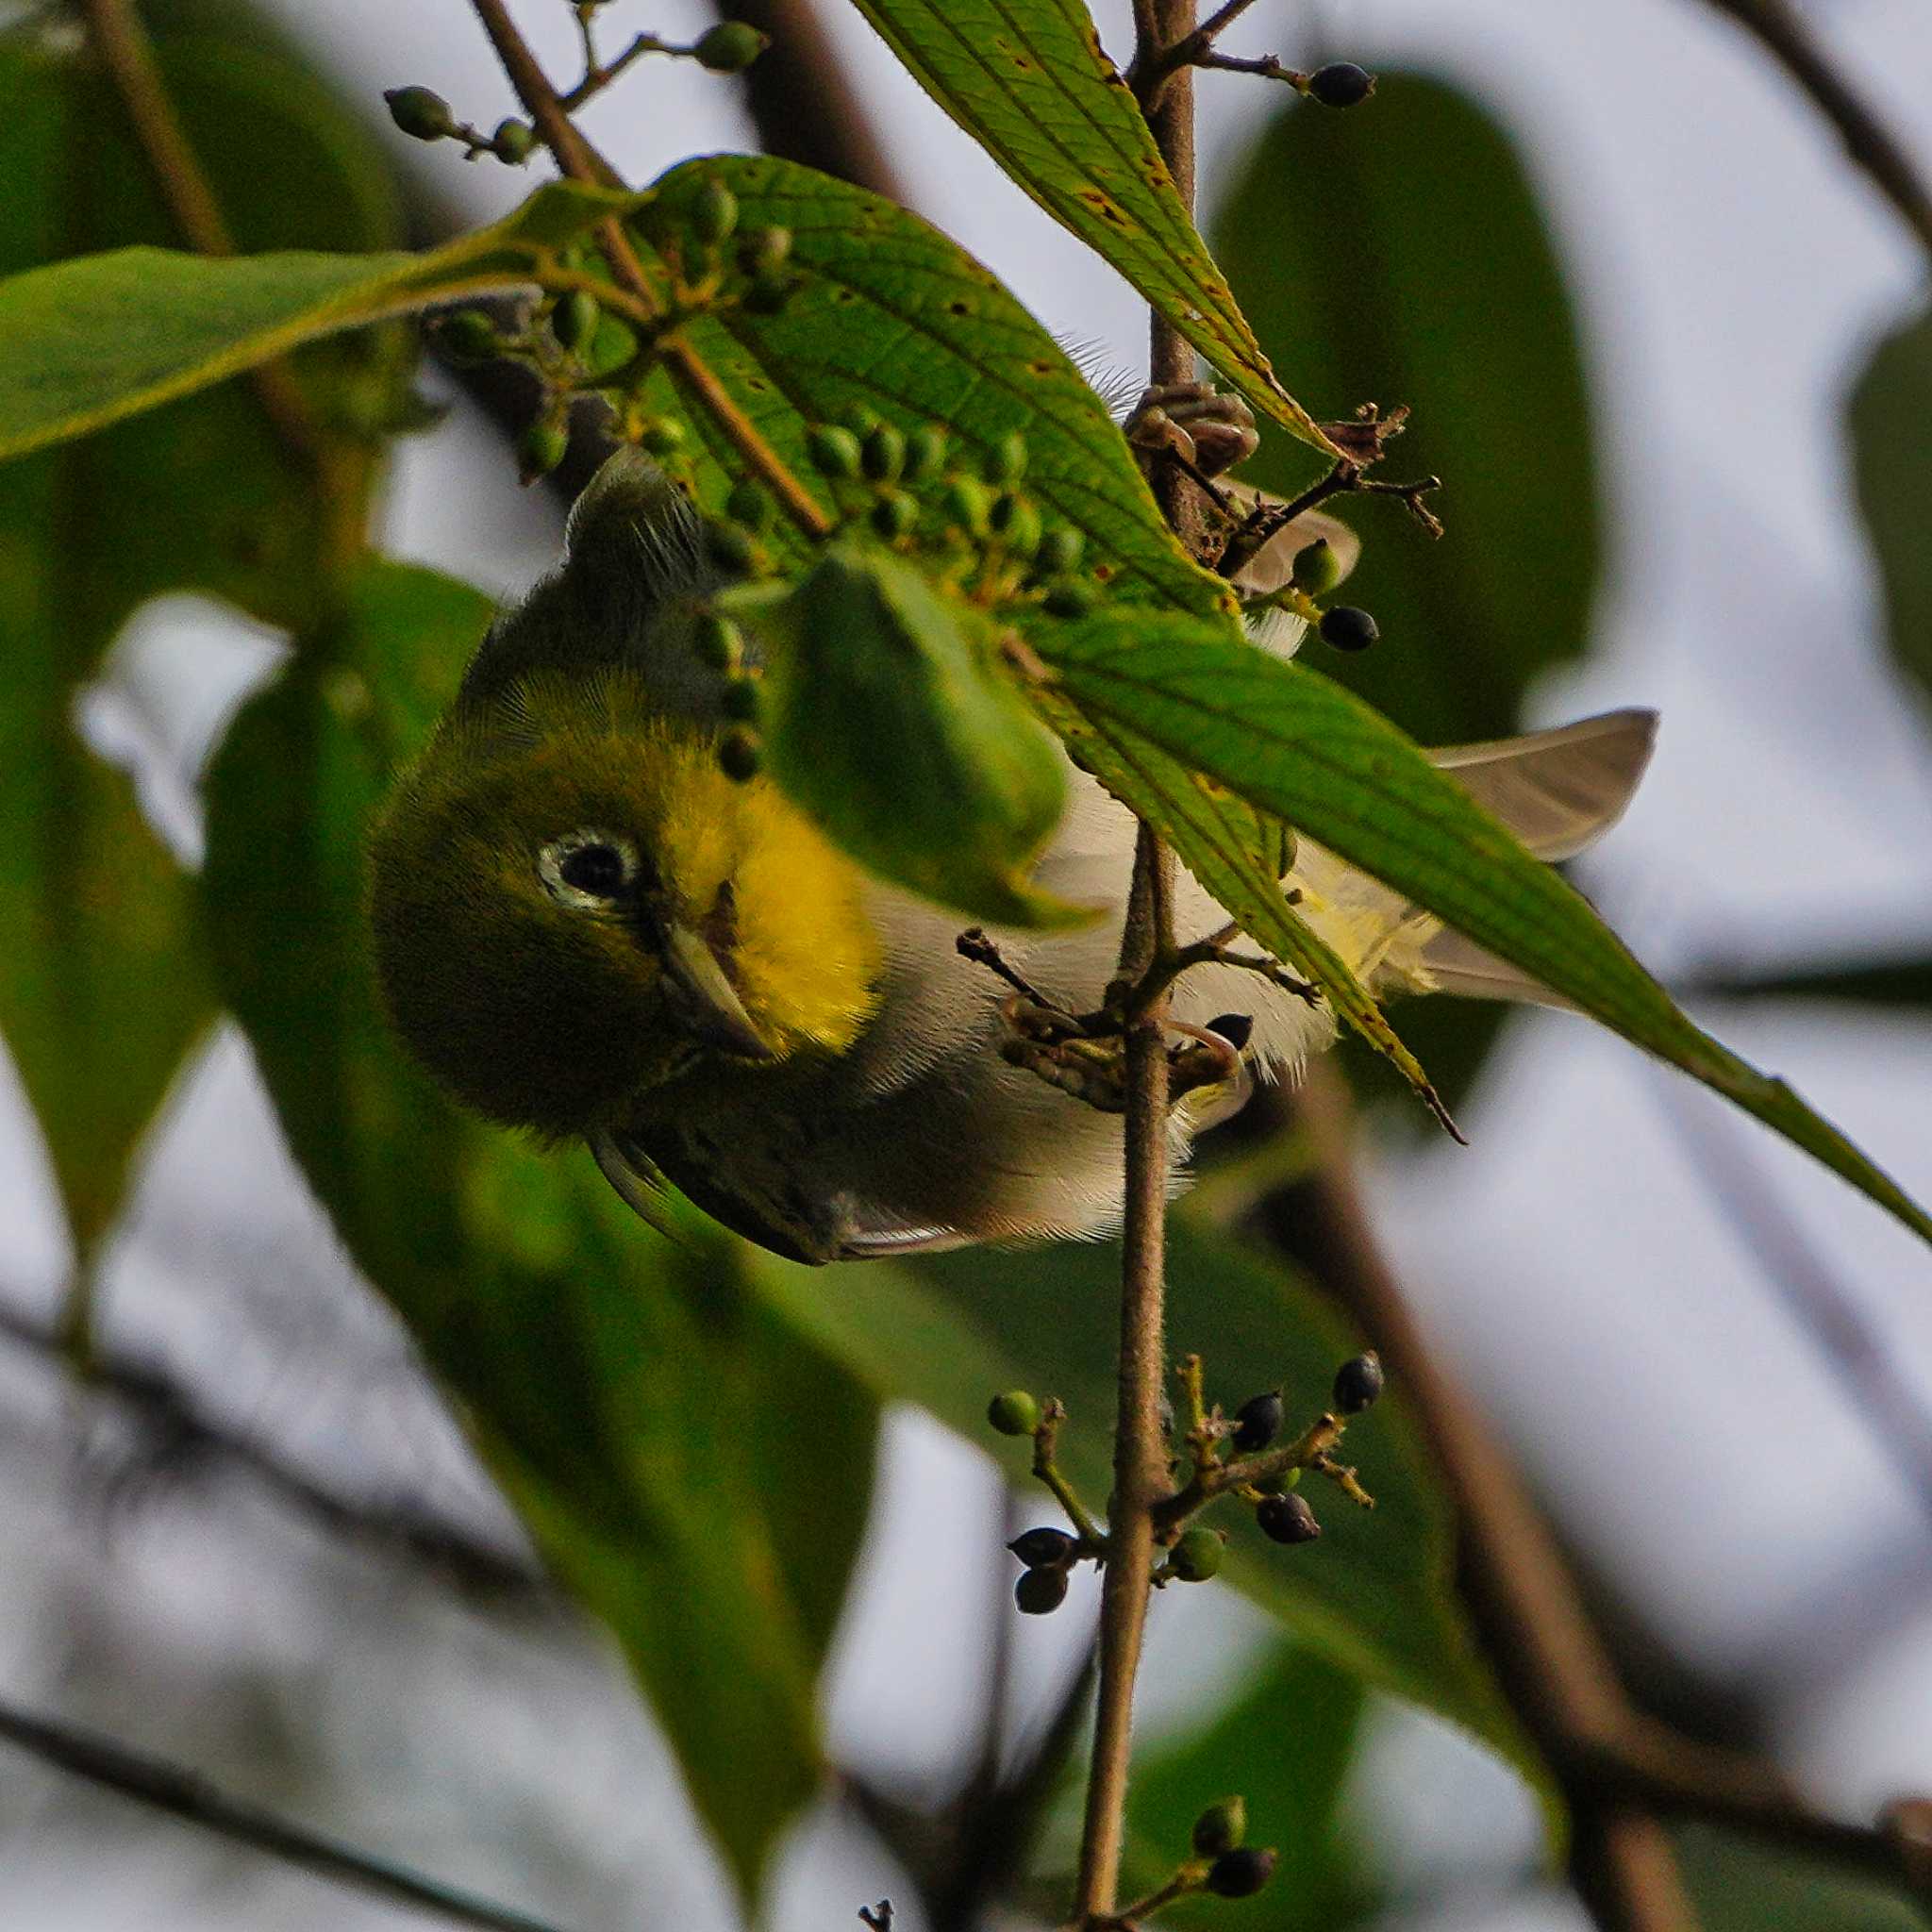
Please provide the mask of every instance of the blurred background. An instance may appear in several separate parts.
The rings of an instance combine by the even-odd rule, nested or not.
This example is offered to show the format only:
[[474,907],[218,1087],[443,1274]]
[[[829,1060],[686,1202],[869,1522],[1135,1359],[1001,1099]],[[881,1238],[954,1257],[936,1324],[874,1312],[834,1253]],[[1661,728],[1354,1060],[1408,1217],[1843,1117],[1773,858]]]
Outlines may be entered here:
[[[1417,414],[1390,468],[1445,476],[1438,548],[1387,511],[1350,511],[1369,548],[1356,590],[1385,635],[1353,676],[1421,738],[1447,742],[1641,703],[1664,714],[1657,759],[1628,818],[1580,874],[1615,925],[1719,1036],[1794,1084],[1922,1200],[1932,1191],[1932,626],[1914,626],[1932,563],[1932,351],[1924,329],[1885,353],[1848,441],[1847,407],[1877,347],[1923,308],[1926,263],[1813,110],[1746,36],[1696,1],[1262,4],[1227,39],[1228,52],[1357,59],[1385,77],[1367,108],[1326,117],[1258,79],[1201,76],[1202,217],[1287,384],[1320,415],[1407,401]],[[134,1200],[105,1250],[96,1317],[104,1381],[77,1384],[53,1341],[73,1260],[48,1159],[11,1074],[0,1116],[0,1696],[164,1754],[279,1810],[569,1927],[730,1926],[736,1913],[615,1650],[553,1594],[385,1307],[352,1272],[291,1163],[240,1037],[216,1024],[144,1141]],[[1578,1020],[1408,1010],[1395,1017],[1429,1065],[1457,1068],[1467,1150],[1427,1137],[1373,1069],[1359,1074],[1370,1207],[1432,1342],[1495,1419],[1574,1556],[1633,1684],[1690,1732],[1768,1751],[1821,1810],[1856,1819],[1932,1776],[1932,1269],[1908,1237],[1803,1158]],[[1024,1745],[1078,1665],[1091,1603],[1023,1623],[1009,1608],[1006,1485],[992,1458],[917,1411],[895,1410],[824,1697],[835,1759],[910,1812],[941,1810],[979,1758],[993,1660],[1009,1749]],[[1324,1729],[1326,1783],[1318,1921],[1267,1893],[1224,1923],[1572,1932],[1589,1921],[1547,1868],[1537,1802],[1511,1771],[1446,1724],[1378,1693]],[[196,1833],[0,1749],[0,1924],[19,1928],[390,1927],[413,1915]],[[1044,324],[1110,375],[1144,363],[1145,310],[928,104],[851,8],[818,8],[909,203],[996,270]],[[198,853],[195,775],[231,710],[279,661],[276,638],[206,603],[174,598],[138,612],[76,720],[177,852]],[[280,23],[384,141],[418,208],[502,214],[529,180],[392,134],[379,91],[424,82],[487,128],[515,103],[461,0],[273,0]],[[507,597],[554,560],[560,507],[517,486],[498,430],[431,367],[441,423],[397,444],[377,541]],[[1221,1585],[1157,1599],[1145,1686],[1150,1781],[1179,1777],[1204,1729],[1249,1717],[1292,1759],[1268,1712],[1320,1705],[1273,1624]],[[858,1905],[891,1895],[902,1932],[924,1932],[914,1824],[827,1799],[789,1840],[764,1921],[781,1932],[851,1924]],[[586,127],[635,182],[692,153],[755,144],[734,84],[649,62],[586,112]],[[1915,0],[1830,0],[1806,16],[1888,124],[1932,171],[1932,23]],[[1711,1926],[1874,1927],[1913,1923],[1900,1907],[1702,1835],[1684,1853]],[[713,16],[692,0],[617,0],[608,27],[692,39]],[[576,73],[575,29],[561,0],[521,0],[516,14],[558,77]],[[1129,44],[1125,5],[1097,9],[1110,49]],[[1892,623],[1870,530],[1889,544]]]

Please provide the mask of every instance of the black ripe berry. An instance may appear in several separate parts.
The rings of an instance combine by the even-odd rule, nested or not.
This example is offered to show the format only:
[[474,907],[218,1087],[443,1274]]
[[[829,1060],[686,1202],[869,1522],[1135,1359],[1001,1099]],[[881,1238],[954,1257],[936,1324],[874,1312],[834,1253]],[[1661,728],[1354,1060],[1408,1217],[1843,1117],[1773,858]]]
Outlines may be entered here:
[[1279,1391],[1270,1391],[1250,1398],[1236,1413],[1233,1444],[1238,1451],[1249,1453],[1264,1449],[1278,1435],[1284,1417],[1283,1401]]
[[1277,1860],[1275,1850],[1241,1846],[1228,1850],[1216,1858],[1206,1880],[1208,1890],[1226,1898],[1247,1897],[1258,1892],[1269,1881]]
[[1318,626],[1319,636],[1331,647],[1345,651],[1358,651],[1368,648],[1378,637],[1378,628],[1372,614],[1357,607],[1336,606],[1324,612]]
[[1024,1571],[1016,1582],[1014,1593],[1017,1607],[1025,1615],[1043,1615],[1057,1609],[1065,1599],[1068,1590],[1067,1571],[1060,1568],[1031,1568]]
[[1384,1373],[1377,1355],[1370,1351],[1352,1358],[1338,1371],[1332,1391],[1333,1407],[1340,1414],[1348,1415],[1361,1412],[1373,1405],[1382,1392],[1385,1381]]
[[1028,1569],[1064,1568],[1071,1560],[1077,1541],[1073,1536],[1056,1528],[1043,1526],[1028,1530],[1010,1541],[1006,1547]]
[[1299,1544],[1317,1539],[1323,1533],[1310,1507],[1299,1494],[1291,1491],[1266,1497],[1257,1507],[1257,1522],[1268,1538],[1284,1544]]
[[1350,62],[1332,62],[1309,75],[1305,92],[1324,107],[1342,108],[1357,106],[1374,92],[1375,78],[1360,66]]

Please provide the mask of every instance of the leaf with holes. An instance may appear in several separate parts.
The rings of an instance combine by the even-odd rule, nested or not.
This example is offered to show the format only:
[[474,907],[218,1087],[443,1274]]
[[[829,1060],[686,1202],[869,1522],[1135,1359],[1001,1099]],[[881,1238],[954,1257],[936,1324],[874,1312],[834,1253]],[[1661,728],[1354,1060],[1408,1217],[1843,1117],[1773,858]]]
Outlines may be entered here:
[[860,9],[931,96],[987,150],[1031,197],[1117,270],[1260,414],[1329,457],[1340,455],[1312,418],[1284,389],[1188,213],[1129,87],[1106,55],[1083,0],[856,0]]

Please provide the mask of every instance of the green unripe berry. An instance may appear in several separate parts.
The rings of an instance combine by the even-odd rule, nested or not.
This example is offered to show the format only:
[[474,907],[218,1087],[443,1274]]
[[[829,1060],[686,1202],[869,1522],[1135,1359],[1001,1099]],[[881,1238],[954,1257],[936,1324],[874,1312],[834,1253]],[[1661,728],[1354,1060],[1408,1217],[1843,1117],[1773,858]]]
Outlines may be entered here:
[[1372,1350],[1351,1359],[1339,1370],[1333,1385],[1332,1403],[1337,1413],[1346,1415],[1357,1414],[1373,1405],[1383,1391],[1385,1376],[1378,1356]]
[[757,774],[760,765],[761,748],[757,732],[740,724],[727,732],[720,743],[718,757],[720,767],[735,782],[744,783]]
[[1043,1526],[1029,1530],[1010,1541],[1007,1546],[1027,1569],[1064,1568],[1073,1559],[1076,1547],[1076,1539],[1057,1528]]
[[814,466],[822,475],[841,479],[857,478],[861,471],[861,448],[858,437],[849,428],[836,425],[817,425],[810,430],[807,449]]
[[566,349],[575,349],[590,341],[595,333],[601,313],[596,298],[586,291],[575,291],[561,299],[553,309],[550,319],[551,330],[558,343]]
[[742,662],[743,645],[741,633],[734,623],[715,612],[706,611],[698,618],[693,637],[693,650],[700,662],[711,669],[735,677]]
[[1191,1834],[1192,1850],[1197,1857],[1215,1859],[1241,1845],[1245,1836],[1246,1811],[1244,1799],[1239,1795],[1226,1798],[1205,1810],[1194,1822]]
[[707,552],[712,561],[724,571],[735,575],[748,575],[755,570],[757,558],[753,536],[741,525],[726,522],[712,522],[706,525],[705,537]]
[[517,447],[521,479],[526,485],[556,469],[563,460],[569,446],[568,432],[561,425],[549,422],[532,424],[524,433]]
[[1168,1563],[1173,1574],[1180,1580],[1191,1582],[1206,1581],[1217,1574],[1222,1565],[1224,1548],[1221,1536],[1213,1529],[1201,1525],[1186,1531],[1172,1549]]
[[866,433],[861,446],[862,465],[865,475],[874,481],[891,483],[897,480],[902,471],[906,453],[906,438],[892,424],[881,422]]
[[946,503],[948,516],[972,535],[983,536],[988,528],[991,500],[989,491],[975,478],[962,475],[952,478],[948,485]]
[[1318,627],[1322,640],[1332,647],[1346,651],[1357,651],[1368,648],[1379,635],[1375,622],[1370,613],[1356,607],[1337,606],[1324,613]]
[[622,319],[601,314],[591,339],[579,351],[588,375],[594,380],[611,375],[632,361],[638,354],[639,343],[635,333]]
[[1354,62],[1335,62],[1323,66],[1308,76],[1302,92],[1324,107],[1344,108],[1356,106],[1374,93],[1375,86],[1374,76]]
[[1311,596],[1320,597],[1332,591],[1342,578],[1341,560],[1326,538],[1318,538],[1299,550],[1293,558],[1291,579],[1295,588]]
[[784,266],[790,256],[793,241],[792,231],[786,227],[773,225],[752,230],[741,240],[741,261],[747,272],[753,275],[772,275]]
[[1289,1545],[1300,1544],[1319,1538],[1322,1533],[1319,1524],[1307,1501],[1292,1491],[1266,1497],[1257,1508],[1257,1523],[1271,1540]]
[[1098,593],[1092,586],[1081,581],[1075,580],[1053,585],[1042,598],[1041,608],[1050,615],[1064,619],[1075,619],[1091,614],[1098,603]]
[[1024,558],[1030,557],[1041,541],[1041,528],[1039,511],[1028,499],[1008,491],[1002,492],[992,500],[988,518],[989,527],[1014,555]]
[[[1284,1417],[1284,1407],[1280,1391],[1271,1391],[1253,1397],[1241,1406],[1235,1415],[1236,1427],[1232,1439],[1236,1451],[1251,1453],[1266,1448],[1279,1432]],[[1244,1040],[1236,1043],[1238,1048],[1246,1044]]]
[[1014,1390],[996,1395],[988,1406],[988,1422],[997,1431],[1007,1436],[1021,1437],[1033,1434],[1041,1422],[1041,1409],[1036,1398],[1025,1391]]
[[730,520],[755,531],[762,531],[770,525],[774,512],[774,506],[766,491],[757,483],[747,479],[735,485],[726,499],[725,513]]
[[1084,535],[1079,529],[1064,525],[1053,529],[1043,537],[1037,552],[1037,564],[1042,574],[1052,575],[1065,575],[1077,568],[1084,550]]
[[1015,431],[1003,438],[989,453],[985,466],[986,480],[996,485],[1010,485],[1018,482],[1025,471],[1028,454],[1025,439],[1021,432]]
[[722,180],[713,177],[706,182],[693,200],[691,218],[692,232],[700,242],[710,244],[722,243],[730,236],[736,225],[738,215],[737,198]]
[[700,65],[713,73],[735,74],[744,71],[759,57],[769,43],[768,37],[747,23],[728,20],[711,27],[696,42],[692,52]]
[[1274,1849],[1257,1849],[1241,1846],[1231,1849],[1215,1859],[1205,1882],[1208,1890],[1224,1898],[1242,1898],[1257,1894],[1268,1882],[1278,1859]]
[[740,677],[727,684],[720,695],[721,708],[727,718],[746,724],[755,724],[760,719],[761,698],[758,683],[754,679]]
[[393,123],[406,135],[425,142],[447,138],[455,134],[457,126],[453,111],[444,98],[425,86],[407,86],[386,91],[383,96]]
[[668,458],[679,454],[688,439],[683,425],[672,419],[657,418],[644,424],[639,438],[640,446],[649,454],[661,458]]
[[902,476],[907,483],[922,482],[941,472],[944,466],[947,445],[946,431],[935,425],[924,425],[908,437]]
[[493,135],[490,145],[492,152],[507,164],[519,166],[525,163],[540,143],[530,125],[511,117],[500,123]]
[[438,323],[437,341],[451,354],[464,359],[486,360],[501,354],[503,340],[492,319],[481,309],[462,309],[448,316]]
[[901,491],[893,491],[878,498],[870,514],[870,521],[874,533],[888,542],[895,541],[910,534],[918,522],[918,505],[912,497]]
[[1025,1570],[1016,1581],[1014,1594],[1017,1607],[1024,1614],[1038,1615],[1051,1613],[1062,1604],[1068,1592],[1068,1572],[1063,1568],[1034,1568]]

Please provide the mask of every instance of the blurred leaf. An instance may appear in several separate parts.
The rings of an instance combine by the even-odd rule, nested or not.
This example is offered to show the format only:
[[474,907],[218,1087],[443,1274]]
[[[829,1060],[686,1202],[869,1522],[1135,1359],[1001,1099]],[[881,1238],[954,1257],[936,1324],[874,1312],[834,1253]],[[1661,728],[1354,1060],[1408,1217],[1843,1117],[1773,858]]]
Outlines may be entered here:
[[[808,426],[866,408],[905,430],[943,424],[954,458],[977,466],[1017,432],[1027,449],[1024,490],[1049,518],[1085,532],[1091,564],[1106,568],[1115,598],[1163,603],[1232,623],[1235,604],[1226,585],[1194,564],[1173,537],[1108,410],[1063,351],[994,276],[941,232],[894,204],[800,165],[767,158],[721,156],[686,163],[661,178],[647,225],[661,247],[674,252],[689,203],[714,179],[735,194],[741,233],[774,226],[791,232],[791,262],[801,274],[786,301],[772,314],[739,307],[695,317],[683,331],[733,399],[796,475],[812,480]],[[700,501],[716,510],[745,466],[714,423],[702,409],[682,404],[663,374],[655,378],[656,399],[689,421],[708,459],[699,472]]]
[[[1329,1932],[1367,1915],[1374,1894],[1337,1821],[1343,1779],[1356,1752],[1365,1697],[1362,1682],[1298,1643],[1283,1642],[1259,1662],[1235,1699],[1205,1724],[1174,1741],[1141,1752],[1130,1789],[1123,1889],[1125,1897],[1142,1896],[1162,1883],[1189,1852],[1192,1822],[1218,1798],[1238,1793],[1246,1800],[1248,1844],[1275,1847],[1280,1858],[1269,1886],[1242,1918],[1244,1925],[1267,1932]],[[1163,1924],[1226,1929],[1227,1906],[1216,1897],[1193,1895],[1163,1909]]]
[[1903,958],[1884,961],[1848,962],[1756,972],[1704,971],[1686,991],[1726,999],[1782,999],[1823,1000],[1908,1008],[1932,1008],[1932,958]]
[[1032,198],[1117,270],[1266,418],[1330,456],[1337,454],[1309,415],[1284,390],[1182,203],[1134,96],[1103,50],[1084,0],[857,0],[860,9],[929,94],[983,146]]
[[697,1806],[747,1895],[786,1821],[818,1788],[815,1684],[863,1524],[877,1413],[871,1394],[746,1289],[739,1244],[692,1213],[673,1241],[642,1230],[582,1155],[561,1159],[460,1118],[401,1058],[377,1006],[362,934],[362,830],[394,760],[419,744],[493,612],[488,598],[433,574],[391,565],[370,570],[332,634],[313,639],[283,680],[243,709],[210,770],[207,891],[223,989],[246,1029],[295,1154],[358,1265],[401,1312],[430,1365],[459,1402],[477,1444],[561,1578],[616,1631],[682,1765]]
[[1883,583],[1890,645],[1899,668],[1919,687],[1922,696],[1932,695],[1932,558],[1928,558],[1924,534],[1932,523],[1932,453],[1927,453],[1926,424],[1932,420],[1932,313],[1926,313],[1881,341],[1856,384],[1848,409],[1857,490]]
[[[0,710],[0,815],[21,830],[0,860],[0,922],[10,935],[0,974],[0,1021],[43,1133],[82,1264],[116,1212],[132,1150],[192,1041],[214,1011],[187,881],[142,818],[125,778],[101,767],[73,728],[75,700],[130,611],[157,593],[189,587],[225,597],[271,621],[296,622],[315,602],[316,487],[277,444],[252,393],[229,387],[37,459],[0,468],[0,646],[10,668],[9,700]],[[281,61],[193,40],[162,42],[158,56],[189,137],[243,239],[359,246],[391,239],[397,214],[379,163],[308,75]],[[43,50],[21,34],[0,44],[0,273],[124,242],[172,239],[174,230],[115,103],[89,62]],[[306,372],[312,399],[329,410],[379,407],[401,374],[397,344],[368,341],[315,358]],[[362,480],[348,468],[341,480],[353,517]]]
[[[1415,416],[1384,464],[1390,475],[1441,475],[1445,537],[1430,543],[1391,506],[1363,506],[1356,520],[1369,536],[1347,598],[1374,611],[1384,634],[1379,648],[1351,655],[1315,651],[1324,670],[1376,705],[1425,746],[1491,740],[1521,729],[1525,698],[1542,675],[1585,654],[1601,555],[1599,485],[1578,325],[1539,199],[1507,135],[1479,105],[1440,81],[1382,69],[1374,104],[1357,115],[1286,100],[1249,155],[1209,225],[1217,256],[1263,341],[1292,347],[1294,376],[1305,393],[1411,404]],[[1400,1030],[1453,1111],[1468,1093],[1510,1010],[1497,1003],[1440,999],[1400,1008]],[[1241,474],[1266,488],[1292,491],[1301,474],[1298,452],[1267,442]]]
[[541,187],[507,219],[425,254],[275,252],[214,259],[155,247],[120,248],[14,275],[0,283],[0,330],[10,349],[0,368],[0,458],[15,456],[82,434],[192,392],[311,341],[468,294],[528,284],[541,258],[604,217],[635,206],[637,197],[559,180]]
[[888,878],[971,916],[1000,924],[1053,927],[1087,922],[1088,912],[1028,885],[1025,875],[1058,824],[1065,801],[1062,760],[1017,691],[991,665],[990,641],[966,632],[974,612],[882,549],[830,546],[804,580],[774,596],[758,591],[725,601],[745,624],[775,641],[766,674],[766,744],[772,774],[850,852]]
[[1926,1918],[1894,1892],[1827,1865],[1707,1827],[1691,1825],[1676,1834],[1679,1861],[1705,1932],[1924,1932]]
[[1319,674],[1234,641],[1186,618],[1105,613],[1041,632],[1033,640],[1063,696],[1101,728],[1120,724],[1253,803],[1278,814],[1329,849],[1566,997],[1587,1013],[1720,1092],[1823,1162],[1931,1243],[1932,1218],[1783,1081],[1760,1074],[1693,1024],[1573,888],[1524,846],[1378,713]]
[[[1115,1243],[1078,1243],[1018,1253],[983,1249],[900,1263],[878,1261],[815,1271],[760,1257],[761,1279],[781,1307],[882,1393],[918,1401],[974,1441],[995,1446],[984,1416],[991,1394],[1015,1386],[1062,1397],[1072,1413],[1061,1438],[1062,1460],[1095,1507],[1108,1494],[1116,1370],[1119,1254]],[[1326,1530],[1321,1541],[1291,1550],[1268,1543],[1233,1505],[1219,1512],[1232,1535],[1224,1574],[1326,1657],[1373,1683],[1441,1712],[1486,1740],[1542,1788],[1542,1773],[1473,1649],[1450,1587],[1450,1520],[1398,1391],[1351,1424],[1346,1450],[1378,1502],[1371,1514],[1318,1484],[1309,1493]],[[1292,1418],[1322,1411],[1335,1369],[1359,1347],[1301,1281],[1189,1223],[1185,1207],[1174,1223],[1170,1252],[1170,1350],[1205,1349],[1211,1398],[1230,1407],[1279,1381]],[[1016,1478],[1024,1472],[1023,1444],[998,1451]],[[1057,1514],[1041,1491],[1041,1523]]]

